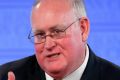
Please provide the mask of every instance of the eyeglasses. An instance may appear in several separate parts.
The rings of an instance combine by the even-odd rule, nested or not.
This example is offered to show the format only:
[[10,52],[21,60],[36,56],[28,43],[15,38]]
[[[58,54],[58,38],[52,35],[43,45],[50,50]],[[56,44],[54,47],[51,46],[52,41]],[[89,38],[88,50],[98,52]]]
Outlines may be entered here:
[[79,18],[73,22],[67,27],[63,30],[59,30],[59,29],[54,30],[49,34],[47,35],[43,32],[35,33],[37,34],[32,33],[32,32],[31,30],[28,36],[28,38],[32,43],[39,44],[44,43],[46,41],[46,37],[49,36],[54,39],[60,39],[66,36],[66,30],[71,26],[77,21],[81,19]]

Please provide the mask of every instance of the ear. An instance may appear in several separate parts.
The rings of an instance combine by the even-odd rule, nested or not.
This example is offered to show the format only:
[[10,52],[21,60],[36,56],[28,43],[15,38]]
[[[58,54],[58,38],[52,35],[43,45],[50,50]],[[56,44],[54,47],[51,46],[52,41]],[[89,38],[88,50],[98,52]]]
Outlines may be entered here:
[[80,28],[82,32],[81,33],[82,37],[82,41],[85,42],[86,42],[89,34],[90,28],[90,24],[88,18],[84,17],[80,18]]

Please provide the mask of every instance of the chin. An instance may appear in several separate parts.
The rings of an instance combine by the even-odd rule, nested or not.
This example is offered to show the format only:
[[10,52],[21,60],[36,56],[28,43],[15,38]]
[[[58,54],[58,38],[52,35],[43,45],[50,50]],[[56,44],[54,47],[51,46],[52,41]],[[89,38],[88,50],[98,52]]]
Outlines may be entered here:
[[55,78],[63,78],[65,73],[64,71],[60,70],[53,70],[46,72],[51,76]]
[[65,71],[65,67],[59,66],[60,65],[56,66],[47,68],[49,67],[47,67],[45,71],[51,76],[56,78],[60,78],[64,75]]
[[51,67],[49,66],[45,69],[49,72],[56,73],[62,71],[64,71],[64,67],[60,67],[58,64],[58,66],[55,66]]

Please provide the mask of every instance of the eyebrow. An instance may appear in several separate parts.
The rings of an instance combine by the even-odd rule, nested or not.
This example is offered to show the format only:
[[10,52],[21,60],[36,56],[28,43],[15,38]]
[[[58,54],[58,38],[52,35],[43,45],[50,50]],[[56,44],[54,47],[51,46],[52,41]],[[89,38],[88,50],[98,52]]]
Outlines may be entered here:
[[49,29],[50,31],[56,29],[65,29],[65,25],[56,25],[54,26]]
[[[56,29],[59,29],[64,30],[66,28],[65,25],[54,25],[56,26],[52,26],[52,27],[48,29],[48,31],[52,31]],[[32,29],[33,33],[46,32],[44,30],[40,29],[33,29],[33,31]]]
[[39,29],[36,29],[32,30],[33,34],[37,34],[41,32],[45,32],[44,31]]

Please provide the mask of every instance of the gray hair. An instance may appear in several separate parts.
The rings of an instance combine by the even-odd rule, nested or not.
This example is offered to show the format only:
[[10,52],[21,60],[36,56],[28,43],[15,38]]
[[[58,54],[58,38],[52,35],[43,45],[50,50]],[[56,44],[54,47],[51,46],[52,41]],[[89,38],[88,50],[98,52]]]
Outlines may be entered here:
[[[76,14],[74,15],[78,18],[82,17],[86,17],[87,16],[85,6],[84,0],[70,0],[72,4],[74,13]],[[36,0],[33,6],[34,7],[42,0]]]
[[87,16],[84,2],[83,0],[73,0],[72,3],[74,12],[75,12],[76,17],[80,18],[81,17],[86,17]]

